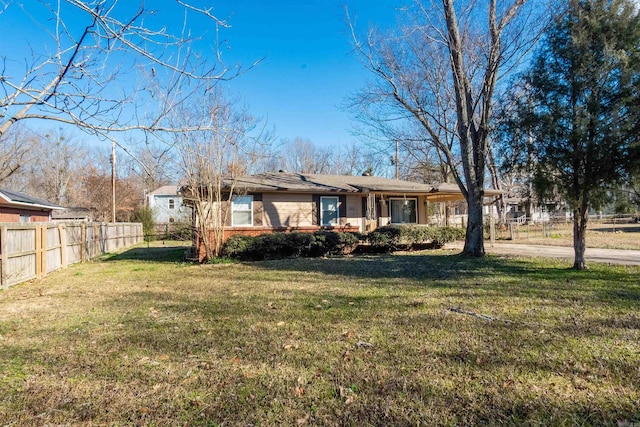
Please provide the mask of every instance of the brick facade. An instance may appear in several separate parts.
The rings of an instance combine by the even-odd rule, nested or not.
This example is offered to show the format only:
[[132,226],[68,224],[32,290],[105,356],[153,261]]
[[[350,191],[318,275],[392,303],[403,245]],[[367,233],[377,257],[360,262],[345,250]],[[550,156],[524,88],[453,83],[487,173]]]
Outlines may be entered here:
[[29,222],[50,222],[50,216],[49,212],[37,211],[22,209],[13,208],[4,206],[0,206],[0,222],[21,222],[21,215],[29,216]]

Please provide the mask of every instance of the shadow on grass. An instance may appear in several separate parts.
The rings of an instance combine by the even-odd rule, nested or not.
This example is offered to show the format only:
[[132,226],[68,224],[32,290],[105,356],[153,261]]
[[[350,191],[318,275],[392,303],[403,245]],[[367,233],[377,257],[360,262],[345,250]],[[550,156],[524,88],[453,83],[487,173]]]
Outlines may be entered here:
[[174,263],[177,262],[181,262],[185,260],[185,254],[189,247],[187,246],[173,246],[175,245],[159,246],[157,244],[153,246],[136,247],[117,254],[110,255],[104,258],[104,260],[109,262],[114,261],[135,260]]
[[636,304],[640,299],[640,288],[636,275],[627,269],[594,265],[590,270],[578,271],[569,268],[570,263],[559,261],[538,261],[489,256],[482,258],[470,258],[459,255],[439,254],[402,254],[321,259],[298,259],[276,260],[251,263],[256,268],[278,272],[316,273],[370,280],[370,286],[424,286],[457,290],[480,290],[485,294],[493,292],[498,296],[530,296],[545,297],[552,292],[556,298],[564,294],[566,298],[580,299],[588,298],[600,301],[616,301]]
[[596,226],[592,227],[591,231],[606,232],[614,232],[619,233],[617,232],[628,233],[640,233],[640,226],[618,226],[610,225],[605,227],[603,226]]
[[[92,300],[91,310],[60,317],[27,334],[26,342],[7,341],[0,362],[3,371],[13,370],[11,383],[0,377],[0,392],[12,391],[4,413],[32,416],[18,425],[59,424],[54,416],[83,420],[86,401],[101,409],[87,417],[93,424],[168,424],[178,416],[198,425],[219,420],[232,424],[276,425],[293,425],[313,407],[321,425],[614,425],[617,419],[637,419],[635,387],[638,376],[634,334],[639,318],[632,312],[608,319],[605,303],[597,311],[584,309],[582,297],[638,301],[637,269],[597,267],[583,273],[567,269],[569,264],[497,258],[471,259],[439,253],[321,259],[293,259],[233,265],[227,277],[217,268],[163,268],[164,285],[152,280],[134,289],[102,287],[107,298]],[[467,290],[460,302],[473,292],[506,296],[533,296],[542,298],[534,303],[546,310],[551,304],[566,305],[566,314],[547,313],[555,319],[550,331],[542,332],[541,325],[487,321],[446,311],[451,300],[435,291],[436,300],[422,299],[424,292],[398,291],[398,286]],[[135,248],[107,260],[171,261],[181,247]],[[528,300],[489,300],[498,311],[514,304],[514,316],[536,307]],[[613,333],[622,343],[621,349],[608,349],[608,338]],[[134,390],[119,400],[104,392]],[[277,293],[269,285],[272,280],[286,283]],[[309,273],[311,286],[296,286]],[[360,292],[357,282],[376,289]],[[58,403],[49,396],[59,394],[65,397]],[[32,377],[22,383],[23,369]],[[581,351],[583,343],[596,348]],[[38,310],[56,309],[52,303]],[[288,409],[272,403],[285,401]]]

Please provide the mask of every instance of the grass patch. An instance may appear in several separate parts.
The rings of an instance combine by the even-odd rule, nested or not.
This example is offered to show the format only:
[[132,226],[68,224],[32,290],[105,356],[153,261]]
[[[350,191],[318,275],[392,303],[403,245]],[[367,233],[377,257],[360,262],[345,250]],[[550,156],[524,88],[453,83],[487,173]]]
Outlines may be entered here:
[[180,263],[171,250],[161,262],[148,260],[143,252],[115,255],[106,261],[77,265],[40,281],[18,286],[0,294],[0,420],[15,426],[63,424],[84,425],[309,425],[611,425],[640,422],[640,350],[640,268],[592,264],[589,271],[573,272],[565,262],[507,259],[490,256],[483,260],[465,259],[444,251],[328,259],[302,259],[198,266]]

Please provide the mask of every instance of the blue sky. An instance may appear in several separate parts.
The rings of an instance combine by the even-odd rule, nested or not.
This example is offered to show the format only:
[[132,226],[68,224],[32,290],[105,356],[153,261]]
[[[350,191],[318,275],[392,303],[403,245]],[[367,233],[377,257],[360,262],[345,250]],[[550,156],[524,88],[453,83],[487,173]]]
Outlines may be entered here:
[[[227,41],[221,52],[227,65],[240,64],[244,69],[263,57],[262,62],[239,77],[226,84],[230,93],[240,98],[253,115],[263,118],[274,131],[277,141],[299,137],[308,139],[320,146],[339,146],[358,140],[349,133],[352,127],[351,115],[339,107],[347,97],[363,86],[369,76],[353,53],[344,8],[348,7],[359,28],[363,30],[372,24],[384,27],[394,22],[397,0],[193,0],[202,5],[212,7],[215,15],[228,21],[230,28],[220,30],[220,39]],[[0,39],[0,52],[11,60],[10,64],[18,74],[24,69],[25,58],[29,58],[32,50],[39,55],[56,50],[48,33],[56,23],[41,5],[47,3],[55,7],[56,1],[14,3],[0,15],[6,33],[12,36]],[[153,16],[157,25],[167,25],[170,31],[180,31],[183,15],[178,15],[175,0],[147,0],[145,7],[158,10]],[[213,56],[210,46],[215,33],[208,21],[195,18],[190,14],[191,31],[196,36],[203,35],[204,39],[196,45],[203,53]],[[138,6],[138,2],[121,1],[118,7],[132,10]],[[86,21],[75,22],[72,15],[66,17],[68,24],[84,27]]]
[[[223,57],[230,65],[239,62],[246,66],[263,57],[263,61],[257,66],[228,84],[230,90],[246,102],[253,114],[267,119],[279,139],[307,138],[318,145],[327,146],[341,145],[357,140],[349,133],[352,126],[350,114],[340,109],[340,104],[366,81],[368,75],[352,52],[352,47],[344,13],[345,0],[309,0],[287,1],[249,0],[223,4],[215,10],[228,17],[231,28],[222,32],[230,47],[223,51]],[[347,0],[346,4],[359,27],[366,28],[370,23],[383,26],[388,25],[394,21],[393,1]]]

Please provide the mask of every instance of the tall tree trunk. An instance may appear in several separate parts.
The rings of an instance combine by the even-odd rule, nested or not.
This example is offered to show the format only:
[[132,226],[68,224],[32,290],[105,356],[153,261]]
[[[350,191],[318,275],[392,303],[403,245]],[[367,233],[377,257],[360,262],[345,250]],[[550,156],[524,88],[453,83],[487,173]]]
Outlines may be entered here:
[[579,270],[583,270],[588,268],[585,261],[586,239],[586,234],[588,218],[588,206],[583,202],[579,208],[574,209],[573,214],[573,222],[574,228],[573,232],[574,244],[574,251],[575,255],[573,268]]
[[[470,256],[479,257],[484,256],[485,252],[484,245],[483,216],[483,207],[482,202],[483,198],[480,194],[473,197],[469,197],[468,201],[468,221],[466,230],[465,243],[463,254]],[[482,189],[478,189],[476,190],[483,191]]]

